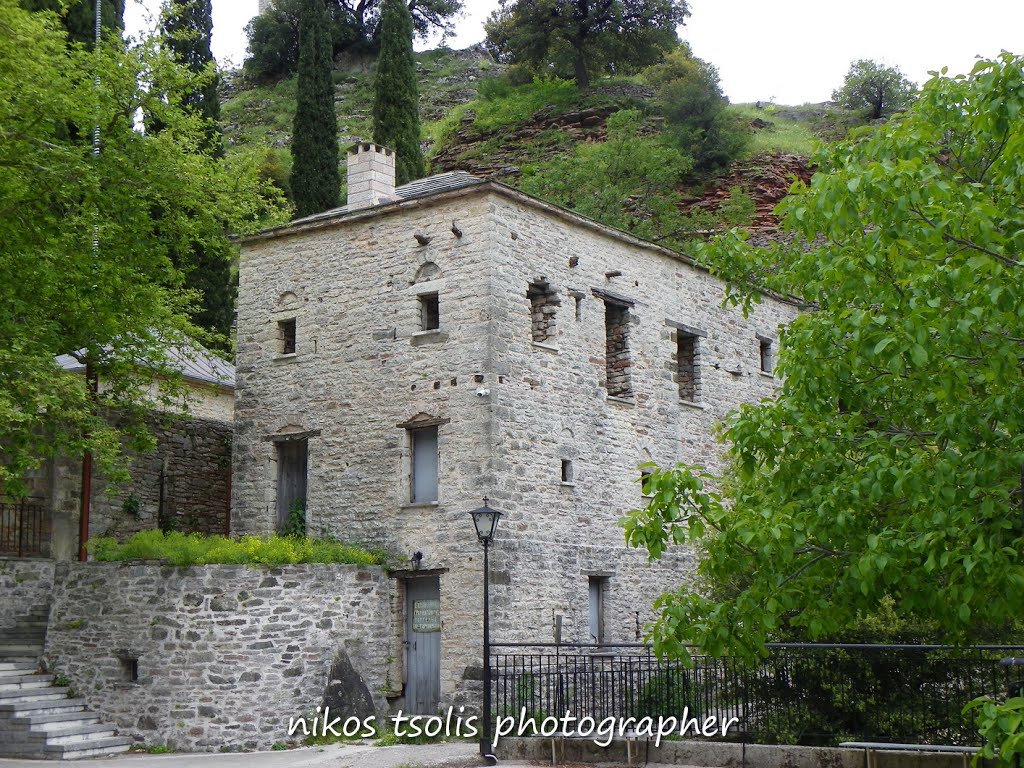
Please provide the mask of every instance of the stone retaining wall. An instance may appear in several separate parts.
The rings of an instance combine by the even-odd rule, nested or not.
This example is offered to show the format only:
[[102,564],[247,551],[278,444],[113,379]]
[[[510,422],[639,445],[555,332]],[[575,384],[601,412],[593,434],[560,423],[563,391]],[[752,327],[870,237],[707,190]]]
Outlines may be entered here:
[[44,661],[52,671],[65,676],[91,707],[141,744],[165,744],[177,750],[264,749],[287,738],[289,719],[311,713],[319,706],[330,705],[332,714],[365,717],[385,713],[386,657],[392,631],[389,613],[389,579],[381,568],[337,565],[301,565],[259,568],[236,565],[189,567],[110,563],[61,563],[57,567]]
[[0,558],[0,630],[11,628],[35,609],[49,604],[54,575],[55,563],[51,560]]

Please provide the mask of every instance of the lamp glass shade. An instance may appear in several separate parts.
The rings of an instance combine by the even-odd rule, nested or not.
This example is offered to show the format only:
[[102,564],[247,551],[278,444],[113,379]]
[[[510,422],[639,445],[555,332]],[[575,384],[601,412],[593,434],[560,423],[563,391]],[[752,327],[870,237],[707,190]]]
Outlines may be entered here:
[[472,517],[479,540],[484,543],[490,543],[493,539],[496,531],[497,525],[502,513],[485,505],[469,513]]

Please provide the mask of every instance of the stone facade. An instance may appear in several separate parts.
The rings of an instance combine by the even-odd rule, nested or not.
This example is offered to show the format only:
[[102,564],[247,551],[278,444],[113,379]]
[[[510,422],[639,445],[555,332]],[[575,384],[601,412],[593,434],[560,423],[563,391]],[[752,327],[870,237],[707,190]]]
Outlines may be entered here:
[[[90,536],[112,536],[123,539],[142,530],[158,528],[191,532],[224,534],[230,531],[231,458],[233,425],[230,421],[199,418],[185,420],[156,415],[151,419],[150,428],[156,440],[156,449],[150,452],[128,451],[130,482],[113,485],[94,465],[90,514]],[[45,462],[32,481],[32,495],[47,507],[52,535],[47,554],[59,560],[68,560],[77,558],[81,491],[82,458],[64,456]]]
[[[266,749],[277,741],[288,741],[289,719],[314,713],[317,706],[330,705],[332,715],[371,717],[386,711],[382,693],[388,685],[386,656],[379,651],[390,643],[389,580],[380,568],[334,565],[254,568],[230,565],[183,568],[140,564],[98,563],[60,563],[56,569],[44,660],[50,670],[64,676],[100,716],[143,745],[165,744],[177,750]],[[8,594],[29,598],[25,581]],[[0,569],[0,586],[7,586],[6,572]]]
[[[477,701],[482,603],[482,556],[468,514],[485,497],[504,514],[492,551],[492,638],[496,641],[550,641],[558,617],[566,641],[637,642],[657,592],[687,584],[692,578],[694,555],[680,550],[656,565],[625,545],[617,520],[627,510],[642,504],[638,464],[690,462],[718,468],[720,449],[712,436],[715,425],[738,404],[771,396],[776,380],[759,372],[759,336],[772,339],[794,315],[792,308],[768,298],[748,317],[723,305],[724,285],[683,257],[490,182],[362,210],[322,215],[245,240],[240,263],[233,531],[265,532],[275,527],[278,441],[297,437],[307,444],[306,508],[309,529],[391,549],[395,556],[439,577],[442,625],[440,675],[442,705]],[[438,429],[437,502],[410,504],[414,429],[427,423]],[[274,340],[279,322],[296,319],[296,353],[283,356]],[[697,371],[680,370],[678,333],[693,334]],[[439,328],[423,328],[420,297],[438,294]],[[680,373],[700,378],[689,399],[680,398]]]
[[0,558],[0,593],[3,597],[0,601],[0,631],[14,627],[37,607],[49,605],[55,567],[53,560],[31,559]]

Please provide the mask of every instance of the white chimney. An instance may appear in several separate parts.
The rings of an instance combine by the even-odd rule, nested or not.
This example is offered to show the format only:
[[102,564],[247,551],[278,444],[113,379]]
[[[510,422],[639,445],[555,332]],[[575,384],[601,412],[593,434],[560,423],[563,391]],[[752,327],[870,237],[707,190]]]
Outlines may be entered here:
[[349,147],[347,157],[347,203],[350,210],[362,209],[395,200],[396,156],[395,151],[369,142],[361,142]]

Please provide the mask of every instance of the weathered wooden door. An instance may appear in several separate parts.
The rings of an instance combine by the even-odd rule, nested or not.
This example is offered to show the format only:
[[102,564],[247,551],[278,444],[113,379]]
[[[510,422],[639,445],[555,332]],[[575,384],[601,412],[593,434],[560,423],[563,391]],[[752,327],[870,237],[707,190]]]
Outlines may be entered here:
[[308,442],[303,440],[277,442],[277,526],[280,531],[288,526],[290,514],[294,505],[299,504],[305,509],[307,486]]
[[438,576],[406,579],[407,655],[405,697],[405,709],[406,713],[432,715],[437,713],[440,699],[440,650],[441,624]]

